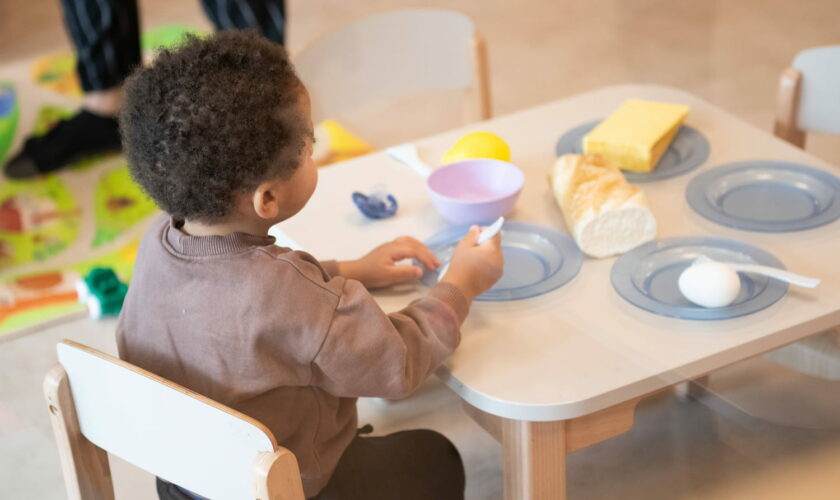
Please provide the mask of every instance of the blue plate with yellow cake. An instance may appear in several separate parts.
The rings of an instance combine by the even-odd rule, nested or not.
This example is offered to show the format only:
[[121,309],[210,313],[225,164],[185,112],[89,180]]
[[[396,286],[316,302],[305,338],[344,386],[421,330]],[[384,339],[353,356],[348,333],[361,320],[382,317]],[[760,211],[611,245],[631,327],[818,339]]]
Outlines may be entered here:
[[[682,125],[668,148],[663,154],[656,167],[652,172],[637,172],[623,171],[627,180],[632,183],[640,183],[658,181],[682,175],[696,169],[705,162],[709,155],[710,147],[708,140],[696,129],[686,125]],[[572,129],[561,137],[556,146],[557,157],[566,154],[584,154],[583,137],[599,124],[600,120],[583,124]]]

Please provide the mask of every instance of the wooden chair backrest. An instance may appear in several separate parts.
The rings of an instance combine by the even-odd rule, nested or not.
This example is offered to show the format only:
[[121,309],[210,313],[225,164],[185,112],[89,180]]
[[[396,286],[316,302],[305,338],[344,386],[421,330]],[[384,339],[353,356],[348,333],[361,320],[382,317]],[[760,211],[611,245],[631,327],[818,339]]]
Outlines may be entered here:
[[776,135],[800,147],[804,147],[805,133],[809,131],[840,134],[840,45],[814,48],[802,51],[795,56],[791,67],[783,72],[780,83],[775,130]]
[[357,104],[374,100],[387,99],[422,91],[445,89],[472,89],[476,97],[477,117],[484,120],[491,115],[486,52],[484,43],[470,18],[462,13],[438,9],[405,9],[376,14],[346,25],[303,48],[294,58],[297,71],[311,95],[315,122],[336,117]]
[[81,344],[65,340],[58,344],[58,364],[45,379],[45,391],[62,462],[69,499],[113,499],[113,493],[106,451],[155,475],[207,498],[223,500],[240,500],[248,498],[300,500],[304,499],[298,465],[291,452],[279,447],[270,431],[256,420],[128,363]]

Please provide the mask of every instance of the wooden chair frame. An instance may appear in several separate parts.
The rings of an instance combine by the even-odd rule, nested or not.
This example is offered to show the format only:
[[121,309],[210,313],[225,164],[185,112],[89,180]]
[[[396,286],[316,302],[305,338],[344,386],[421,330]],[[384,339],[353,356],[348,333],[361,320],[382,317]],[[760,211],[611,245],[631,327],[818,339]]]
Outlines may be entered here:
[[[58,364],[46,374],[43,388],[60,457],[68,500],[114,500],[114,492],[107,451],[90,442],[81,432],[68,377],[62,365]],[[274,453],[261,452],[254,460],[252,481],[255,500],[304,500],[303,488],[297,461],[292,452],[276,445]],[[269,430],[260,423],[247,416],[128,363],[77,343],[65,340],[63,342],[74,346],[182,392],[187,397],[197,398],[210,405],[264,428],[272,442],[276,443]]]
[[780,78],[774,127],[774,135],[800,148],[804,148],[806,133],[798,127],[797,123],[799,111],[802,76],[800,71],[792,67],[788,67],[783,72]]
[[492,99],[490,86],[489,67],[486,42],[480,33],[476,31],[473,36],[472,40],[473,50],[473,88],[476,94],[477,108],[477,116],[478,120],[486,120],[492,118]]

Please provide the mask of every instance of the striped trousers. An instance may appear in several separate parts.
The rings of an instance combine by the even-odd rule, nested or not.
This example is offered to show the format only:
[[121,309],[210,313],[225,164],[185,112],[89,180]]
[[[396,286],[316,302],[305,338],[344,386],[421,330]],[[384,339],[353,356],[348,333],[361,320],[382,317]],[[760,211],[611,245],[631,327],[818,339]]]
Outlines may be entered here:
[[[66,25],[77,52],[77,71],[85,91],[104,90],[118,86],[141,61],[139,18],[137,0],[61,0]],[[217,30],[254,28],[267,38],[280,44],[284,43],[285,0],[200,0],[204,10]]]

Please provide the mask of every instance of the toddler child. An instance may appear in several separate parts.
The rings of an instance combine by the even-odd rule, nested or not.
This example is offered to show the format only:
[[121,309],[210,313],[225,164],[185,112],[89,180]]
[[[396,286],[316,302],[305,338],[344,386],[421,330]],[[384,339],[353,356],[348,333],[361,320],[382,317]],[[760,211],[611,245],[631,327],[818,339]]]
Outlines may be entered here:
[[[448,439],[431,431],[408,431],[381,437],[362,437],[357,429],[356,397],[402,398],[418,387],[460,343],[459,329],[473,298],[487,290],[501,275],[503,261],[498,238],[476,246],[479,228],[473,227],[456,249],[446,276],[424,296],[396,313],[384,314],[367,289],[417,279],[421,268],[394,264],[410,257],[433,269],[441,264],[419,241],[405,236],[385,244],[356,261],[320,262],[308,254],[274,246],[267,229],[301,211],[315,189],[318,172],[311,159],[313,134],[309,97],[282,48],[250,32],[222,32],[207,39],[190,38],[175,51],[162,51],[150,67],[137,70],[127,83],[120,125],[132,176],[168,215],[151,228],[141,243],[133,278],[118,325],[118,349],[123,359],[260,420],[298,459],[306,496],[327,499],[463,499],[464,475],[459,455]],[[160,498],[192,498],[188,491],[159,479]]]

